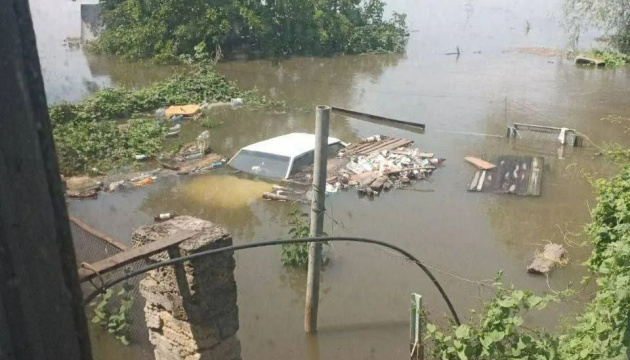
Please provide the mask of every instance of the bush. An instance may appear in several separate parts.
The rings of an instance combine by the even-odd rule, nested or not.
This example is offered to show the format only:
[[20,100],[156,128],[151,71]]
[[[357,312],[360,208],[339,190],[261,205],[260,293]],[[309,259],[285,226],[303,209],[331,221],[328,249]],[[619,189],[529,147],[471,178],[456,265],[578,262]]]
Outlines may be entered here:
[[606,61],[606,68],[613,68],[622,66],[627,64],[630,59],[628,55],[621,53],[617,51],[613,51],[597,49],[591,49],[588,53],[588,55]]

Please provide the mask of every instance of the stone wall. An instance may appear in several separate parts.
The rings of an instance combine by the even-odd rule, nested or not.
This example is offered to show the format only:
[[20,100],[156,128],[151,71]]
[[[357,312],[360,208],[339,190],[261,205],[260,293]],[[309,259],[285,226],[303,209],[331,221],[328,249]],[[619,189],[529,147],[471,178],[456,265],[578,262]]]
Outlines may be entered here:
[[[191,260],[180,265],[161,268],[149,272],[139,285],[141,294],[146,300],[145,313],[150,341],[154,346],[156,360],[225,360],[240,359],[240,343],[236,335],[239,326],[237,300],[237,290],[234,275],[235,261],[231,252]],[[166,237],[182,229],[198,232],[193,237],[183,242],[177,247],[150,258],[149,263],[167,259],[171,256],[185,256],[203,251],[232,245],[232,238],[225,230],[207,221],[187,216],[181,216],[165,222],[141,227],[133,233],[132,241],[135,247]]]

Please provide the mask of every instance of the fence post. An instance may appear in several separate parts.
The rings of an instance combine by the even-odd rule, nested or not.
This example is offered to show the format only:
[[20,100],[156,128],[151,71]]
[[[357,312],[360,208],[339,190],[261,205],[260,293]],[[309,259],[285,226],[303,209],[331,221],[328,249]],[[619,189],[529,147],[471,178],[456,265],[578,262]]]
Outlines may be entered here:
[[410,356],[411,360],[424,360],[424,348],[422,336],[422,326],[423,328],[422,318],[423,308],[421,295],[412,292],[411,297],[410,326]]
[[[329,106],[320,106],[316,107],[316,126],[314,158],[313,177],[313,192],[310,219],[310,236],[321,236],[323,232],[324,220],[324,210],[327,167],[327,152],[329,129],[329,120],[331,109]],[[317,331],[317,324],[320,274],[322,259],[322,243],[309,243],[309,254],[307,284],[305,306],[305,331],[308,333],[313,333]]]

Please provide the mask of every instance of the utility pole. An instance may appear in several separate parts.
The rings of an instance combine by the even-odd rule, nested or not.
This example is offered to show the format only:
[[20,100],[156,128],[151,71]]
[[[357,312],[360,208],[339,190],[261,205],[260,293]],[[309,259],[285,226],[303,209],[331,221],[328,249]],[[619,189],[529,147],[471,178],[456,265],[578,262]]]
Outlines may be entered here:
[[[319,105],[316,109],[316,117],[315,142],[314,158],[312,196],[310,219],[310,236],[321,236],[323,232],[325,204],[325,193],[327,170],[327,151],[329,132],[329,120],[332,107]],[[319,293],[320,274],[322,262],[322,243],[309,243],[309,254],[307,284],[305,306],[305,331],[308,333],[315,333],[317,328]]]

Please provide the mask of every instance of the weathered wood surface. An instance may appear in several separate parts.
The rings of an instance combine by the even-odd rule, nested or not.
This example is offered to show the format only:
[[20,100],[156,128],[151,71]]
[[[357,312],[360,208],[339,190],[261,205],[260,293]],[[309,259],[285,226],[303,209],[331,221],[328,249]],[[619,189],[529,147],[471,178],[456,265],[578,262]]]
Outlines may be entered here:
[[408,146],[414,142],[411,140],[399,138],[388,138],[379,141],[366,143],[362,143],[352,144],[346,148],[346,153],[350,155],[360,155],[364,156],[375,152],[379,152],[385,150],[393,150],[401,147]]
[[82,296],[77,276],[76,261],[60,175],[57,162],[33,27],[27,0],[7,0],[0,7],[0,75],[0,209],[0,359],[88,360],[92,358],[85,314],[82,304]]
[[540,274],[548,274],[556,265],[561,264],[564,259],[566,252],[563,246],[559,244],[550,243],[545,245],[543,253],[537,255],[535,259],[532,262],[527,268],[527,273]]
[[162,251],[180,243],[190,238],[196,234],[194,231],[182,230],[181,231],[161,240],[150,243],[140,247],[130,249],[94,263],[89,264],[89,267],[82,267],[78,270],[80,282],[83,282],[92,279],[100,274],[101,275],[119,268]]
[[542,167],[545,160],[541,157],[534,157],[532,160],[532,170],[529,181],[527,195],[538,196],[540,195],[542,178]]
[[542,175],[544,162],[544,158],[540,157],[516,156],[501,156],[496,160],[497,168],[490,170],[479,170],[475,173],[471,182],[468,186],[468,191],[487,192],[506,194],[514,194],[524,196],[539,196],[541,192]]
[[496,165],[479,158],[470,156],[468,156],[463,159],[465,160],[481,170],[488,170],[496,168]]

